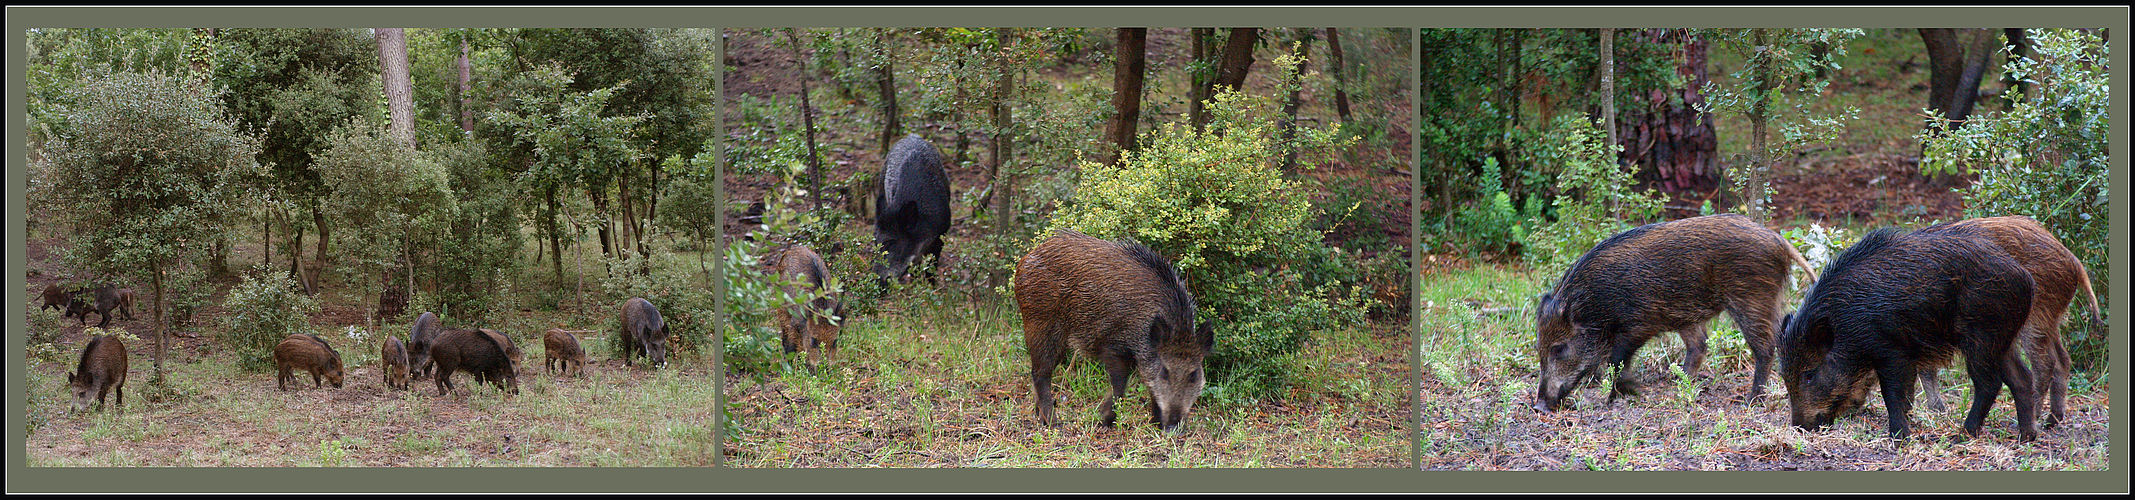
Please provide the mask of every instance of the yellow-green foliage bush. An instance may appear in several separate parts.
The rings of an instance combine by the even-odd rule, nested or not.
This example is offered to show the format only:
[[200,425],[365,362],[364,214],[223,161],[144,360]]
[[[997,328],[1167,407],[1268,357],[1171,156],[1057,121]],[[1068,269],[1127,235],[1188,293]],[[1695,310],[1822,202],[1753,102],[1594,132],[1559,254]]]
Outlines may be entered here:
[[1185,277],[1199,307],[1198,318],[1215,320],[1216,346],[1211,358],[1211,392],[1258,396],[1272,394],[1286,382],[1286,362],[1316,330],[1360,324],[1363,310],[1358,291],[1327,282],[1314,286],[1299,270],[1324,253],[1322,235],[1308,227],[1318,211],[1310,202],[1309,190],[1277,168],[1288,147],[1310,153],[1346,142],[1325,131],[1301,129],[1293,145],[1281,141],[1272,99],[1228,91],[1215,97],[1206,131],[1170,123],[1143,137],[1140,150],[1124,154],[1117,166],[1084,162],[1074,200],[1059,209],[1050,229],[1071,229],[1105,239],[1134,239],[1173,260]]

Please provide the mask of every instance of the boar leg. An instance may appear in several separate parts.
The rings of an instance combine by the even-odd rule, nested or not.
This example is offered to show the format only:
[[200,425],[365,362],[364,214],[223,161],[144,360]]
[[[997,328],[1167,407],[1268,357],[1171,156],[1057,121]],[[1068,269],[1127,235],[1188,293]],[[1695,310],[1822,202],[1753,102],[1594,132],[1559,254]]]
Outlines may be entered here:
[[1630,373],[1631,362],[1635,354],[1653,336],[1649,334],[1626,335],[1620,333],[1619,340],[1612,353],[1610,364],[1615,373],[1607,404],[1613,404],[1619,396],[1628,397],[1638,395],[1636,384]]
[[1112,392],[1101,405],[1101,426],[1108,428],[1114,427],[1116,422],[1115,404],[1124,394],[1129,379],[1133,374],[1133,363],[1131,359],[1116,355],[1104,358],[1103,365],[1107,373]]
[[943,246],[943,242],[941,236],[937,235],[928,242],[922,251],[926,255],[931,256],[930,265],[926,267],[925,272],[926,278],[931,285],[939,286],[937,273],[942,264],[942,260],[941,255]]
[[434,376],[435,384],[438,390],[438,396],[445,396],[451,388],[450,377],[451,370],[447,369],[440,365]]
[[1700,371],[1702,363],[1707,351],[1708,326],[1703,322],[1677,332],[1685,347],[1684,357],[1681,361],[1681,367],[1685,377],[1696,378]]
[[2004,356],[1987,357],[1983,356],[1978,360],[1968,355],[1966,361],[1968,374],[1973,382],[1973,398],[1963,425],[1964,431],[1969,435],[1977,435],[1983,425],[1984,420],[2003,386],[2001,366],[1995,366]]
[[2048,429],[2056,428],[2065,415],[2065,401],[2071,360],[2062,340],[2058,327],[2061,323],[2063,309],[2036,310],[2025,326],[2019,337],[2025,339],[2025,351],[2029,356],[2033,374],[2032,383],[2042,406],[2050,402],[2051,408],[2046,417],[2044,427]]
[[1947,407],[1942,394],[1942,389],[1939,383],[1938,375],[1939,369],[1932,367],[1922,367],[1919,372],[1919,380],[1923,406],[1929,410],[1938,413],[1947,411]]
[[1909,435],[1909,415],[1913,389],[1912,385],[1916,377],[1912,365],[1906,362],[1886,360],[1877,365],[1876,371],[1880,381],[1882,394],[1887,410],[1889,433],[1894,440],[1902,440]]
[[1756,404],[1763,392],[1769,378],[1773,357],[1774,333],[1781,316],[1780,294],[1775,291],[1769,299],[1736,301],[1729,305],[1728,312],[1741,333],[1752,355],[1753,367],[1752,384],[1744,404]]
[[2036,419],[2040,405],[2037,397],[2039,393],[2036,386],[2032,371],[2024,366],[2016,349],[2011,349],[2004,356],[2001,365],[2003,382],[2009,386],[2017,415],[2020,441],[2034,441],[2037,437]]

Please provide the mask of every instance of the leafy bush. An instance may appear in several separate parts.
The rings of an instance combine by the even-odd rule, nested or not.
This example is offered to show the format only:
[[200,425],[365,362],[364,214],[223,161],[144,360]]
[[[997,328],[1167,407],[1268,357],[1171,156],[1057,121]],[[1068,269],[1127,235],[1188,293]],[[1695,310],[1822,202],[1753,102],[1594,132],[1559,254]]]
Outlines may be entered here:
[[[825,250],[830,248],[853,249],[873,249],[873,244],[864,233],[840,230],[849,215],[833,210],[799,210],[804,192],[799,183],[787,181],[765,195],[764,224],[743,238],[729,240],[721,257],[726,296],[722,330],[724,364],[739,371],[762,372],[785,360],[777,328],[770,320],[778,309],[813,299],[822,294],[839,294],[846,304],[867,305],[867,311],[845,310],[846,318],[872,313],[872,308],[888,290],[872,282],[868,259],[855,259],[840,266]],[[768,265],[782,246],[803,243],[823,255],[833,272],[824,289],[815,294],[793,296],[785,293],[775,270]],[[790,162],[784,179],[795,179],[804,174],[804,166]],[[864,297],[857,298],[848,291],[856,287]],[[857,255],[869,255],[867,251],[853,251]]]
[[[619,322],[621,302],[633,297],[643,297],[657,308],[663,321],[678,343],[669,347],[674,352],[705,352],[709,346],[715,308],[713,289],[703,286],[703,275],[681,255],[674,252],[656,252],[650,259],[630,249],[622,249],[617,258],[602,258],[609,272],[599,280],[605,296],[614,299],[603,305],[594,307],[595,311],[607,311],[606,316]],[[611,346],[618,355],[623,354],[623,335],[609,333]],[[621,326],[617,323],[608,329],[612,331]]]
[[1608,143],[1606,134],[1582,113],[1557,118],[1543,138],[1544,147],[1557,152],[1563,167],[1557,178],[1555,199],[1552,206],[1557,220],[1537,227],[1528,234],[1526,256],[1530,262],[1547,267],[1564,268],[1600,241],[1630,227],[1625,221],[1647,220],[1657,216],[1666,199],[1650,190],[1634,192],[1634,172],[1618,164],[1616,154],[1620,147]]
[[[2034,55],[2005,65],[2004,71],[2015,80],[2030,83],[2030,96],[2016,91],[2009,94],[2010,110],[1997,114],[1976,114],[1960,124],[1937,121],[1921,133],[1924,155],[1921,166],[1925,172],[1977,173],[1979,179],[1963,191],[1966,217],[2029,215],[2051,231],[2089,270],[2093,287],[2102,302],[2109,288],[2108,231],[2109,210],[2108,181],[2110,122],[2110,91],[2107,47],[2099,35],[2079,30],[2033,29]],[[2101,366],[2106,359],[2107,337],[2102,329],[2084,328],[2067,336],[2077,366]]]
[[1457,214],[1457,225],[1472,243],[1470,248],[1488,251],[1510,252],[1516,249],[1516,245],[1525,240],[1528,230],[1528,219],[1514,209],[1511,197],[1502,187],[1502,168],[1494,158],[1485,158],[1483,168],[1484,175],[1480,181],[1482,198],[1474,205]]
[[[1330,282],[1312,285],[1299,264],[1315,261],[1326,252],[1319,234],[1307,225],[1317,215],[1299,182],[1285,178],[1276,166],[1291,146],[1312,152],[1345,143],[1323,130],[1300,129],[1294,146],[1280,142],[1272,99],[1230,91],[1214,97],[1206,132],[1170,123],[1145,136],[1141,150],[1124,154],[1117,167],[1085,162],[1074,202],[1061,208],[1052,220],[1051,229],[1071,229],[1104,239],[1132,238],[1172,259],[1185,276],[1200,308],[1199,317],[1214,320],[1218,346],[1211,357],[1212,384],[1236,394],[1271,395],[1286,382],[1288,358],[1300,349],[1313,331],[1362,322],[1362,310],[1355,287],[1345,290]],[[1311,156],[1299,156],[1308,169]]]
[[310,316],[320,310],[319,304],[311,297],[297,292],[295,280],[285,271],[255,268],[235,287],[231,289],[225,301],[227,311],[225,328],[217,334],[218,339],[237,356],[239,369],[250,371],[266,371],[272,367],[272,351],[275,345],[288,336],[308,330]]

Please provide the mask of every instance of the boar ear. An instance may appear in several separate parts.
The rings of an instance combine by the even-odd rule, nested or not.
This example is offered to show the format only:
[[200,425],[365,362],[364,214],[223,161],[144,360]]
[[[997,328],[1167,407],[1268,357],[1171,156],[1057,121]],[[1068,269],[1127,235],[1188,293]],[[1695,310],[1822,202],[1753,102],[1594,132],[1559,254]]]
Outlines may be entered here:
[[1212,348],[1214,343],[1213,320],[1203,320],[1197,329],[1196,333],[1201,344],[1205,348]]
[[1164,336],[1163,331],[1164,324],[1160,321],[1151,321],[1147,331],[1147,337],[1148,345],[1153,346],[1163,345]]

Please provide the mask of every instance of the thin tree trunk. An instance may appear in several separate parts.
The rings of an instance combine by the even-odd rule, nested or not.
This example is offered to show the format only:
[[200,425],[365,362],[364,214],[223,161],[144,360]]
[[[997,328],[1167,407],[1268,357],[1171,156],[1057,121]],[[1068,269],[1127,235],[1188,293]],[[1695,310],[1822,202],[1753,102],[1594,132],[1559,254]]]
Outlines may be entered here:
[[1616,118],[1615,85],[1614,78],[1615,54],[1613,41],[1615,29],[1601,27],[1599,41],[1600,62],[1598,66],[1602,120],[1608,143],[1612,146],[1619,144]]
[[330,239],[330,234],[328,225],[322,209],[315,204],[312,210],[313,218],[318,233],[317,252],[314,269],[325,270],[330,261],[328,251]]
[[[1290,172],[1294,171],[1298,154],[1295,142],[1298,113],[1301,106],[1302,75],[1306,66],[1301,60],[1299,66],[1293,69],[1287,77],[1285,84],[1288,89],[1283,111],[1284,115],[1280,124],[1281,140],[1285,153],[1281,166],[1282,172]],[[1295,52],[1295,57],[1304,58],[1310,53],[1310,46],[1314,38],[1310,29],[1298,29],[1299,44]]]
[[468,132],[474,131],[474,126],[471,85],[472,75],[470,56],[471,47],[466,35],[462,34],[459,45],[460,52],[457,59],[458,79],[457,94],[459,106],[458,113],[462,130]]
[[1214,68],[1216,64],[1210,52],[1210,42],[1214,35],[1214,28],[1192,28],[1189,35],[1191,51],[1189,64],[1188,113],[1189,123],[1197,130],[1202,129],[1207,121],[1206,101],[1211,97],[1211,87],[1215,74]]
[[388,105],[390,118],[389,129],[392,135],[412,149],[416,146],[413,121],[412,88],[409,72],[405,33],[403,28],[376,28],[375,35],[381,70],[380,75]]
[[1215,84],[1237,90],[1242,89],[1254,61],[1253,49],[1258,40],[1258,28],[1232,28],[1224,46],[1220,68]]
[[[1754,64],[1753,73],[1758,82],[1757,92],[1750,115],[1752,127],[1751,165],[1747,173],[1747,210],[1751,219],[1761,223],[1766,221],[1764,209],[1765,179],[1772,160],[1767,149],[1767,123],[1769,116],[1769,92],[1776,86],[1772,79],[1771,60],[1764,58]],[[1766,46],[1769,42],[1768,32],[1759,28],[1753,35],[1755,46]]]
[[1146,40],[1147,28],[1118,28],[1115,34],[1115,74],[1112,101],[1114,116],[1107,130],[1107,136],[1114,145],[1114,149],[1104,163],[1115,164],[1125,153],[1135,150],[1137,132],[1146,66]]
[[159,263],[152,266],[151,277],[154,299],[152,306],[154,321],[153,327],[155,339],[155,353],[153,361],[154,369],[153,380],[156,385],[162,385],[164,374],[163,362],[167,352],[167,342],[163,319],[163,307],[164,287],[163,264]]
[[801,46],[794,28],[786,28],[785,33],[792,48],[801,87],[801,113],[803,121],[807,155],[809,186],[813,209],[821,209],[822,203],[820,191],[821,177],[819,159],[816,149],[815,132],[809,95],[810,91],[808,81],[810,77],[806,59],[802,56]]
[[878,65],[875,72],[877,91],[880,96],[880,108],[884,122],[879,143],[880,154],[886,156],[887,152],[902,133],[893,62],[889,48],[888,30],[881,30],[877,32],[874,50]]
[[[1012,101],[1017,73],[1008,55],[1013,38],[1008,28],[996,28],[995,33],[1000,52],[997,57],[998,78],[993,100],[994,121],[993,154],[995,188],[989,194],[992,199],[991,215],[996,235],[1004,241],[1009,238],[1015,226],[1014,196],[1016,175],[1012,164],[1014,129]],[[997,269],[989,274],[989,286],[999,286],[1005,282],[1005,272]]]
[[[2005,43],[2007,47],[2008,55],[2003,67],[2020,59],[2031,57],[2031,43],[2025,29],[2021,28],[2004,28]],[[2010,78],[2005,73],[2003,80],[2005,89],[2013,89],[2017,94],[2028,97],[2031,93],[2031,84],[2026,81]],[[2004,100],[2005,104],[2013,106],[2013,101]]]
[[546,219],[550,244],[550,254],[556,280],[561,281],[561,227],[557,220],[560,205],[555,187],[548,187],[546,198],[549,210]]
[[1339,118],[1347,125],[1351,118],[1347,88],[1348,86],[1342,45],[1339,38],[1339,29],[1330,27],[1325,29],[1327,39],[1330,52],[1330,59],[1329,70],[1333,75],[1335,83],[1335,104]]

